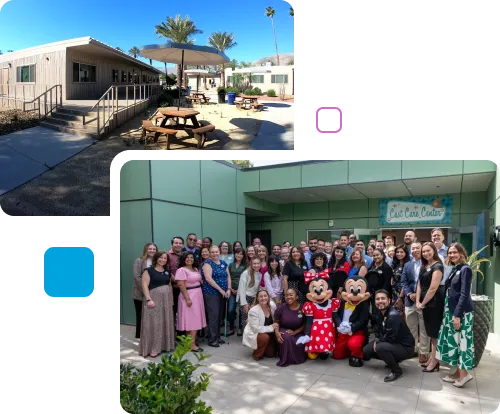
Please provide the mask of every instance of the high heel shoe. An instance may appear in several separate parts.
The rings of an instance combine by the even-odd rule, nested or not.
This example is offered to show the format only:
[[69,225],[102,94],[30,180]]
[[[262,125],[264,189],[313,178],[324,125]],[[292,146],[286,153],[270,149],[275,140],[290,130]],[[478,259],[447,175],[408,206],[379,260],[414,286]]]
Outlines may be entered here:
[[435,366],[435,367],[430,370],[426,368],[423,369],[422,372],[426,372],[426,373],[439,371],[440,367],[439,361]]

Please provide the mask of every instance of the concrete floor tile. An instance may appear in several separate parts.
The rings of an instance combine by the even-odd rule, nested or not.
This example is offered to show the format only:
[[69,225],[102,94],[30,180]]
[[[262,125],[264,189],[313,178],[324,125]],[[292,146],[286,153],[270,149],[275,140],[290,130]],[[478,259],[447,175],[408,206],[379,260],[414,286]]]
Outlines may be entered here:
[[286,414],[302,414],[306,413],[323,414],[344,414],[348,413],[351,408],[351,405],[341,404],[343,403],[325,400],[303,396],[301,396],[291,407],[287,409]]
[[452,414],[461,413],[480,413],[481,411],[480,403],[478,398],[474,398],[432,391],[421,390],[417,405],[416,413],[421,414],[443,414],[448,413]]
[[344,360],[334,360],[334,364],[328,366],[324,374],[327,375],[337,376],[367,382],[372,378],[373,374],[378,370],[379,364],[372,364],[372,361],[365,362],[363,367],[358,368],[349,366],[348,358]]
[[499,400],[500,392],[500,378],[484,377],[478,376],[474,379],[476,379],[479,397],[482,399],[488,399],[492,400],[497,401]]
[[424,375],[421,387],[421,392],[429,391],[446,393],[460,396],[464,396],[474,398],[478,398],[478,391],[476,382],[475,378],[468,383],[462,388],[457,388],[451,383],[446,382],[441,379],[448,374],[440,371],[439,375],[431,374],[424,374]]
[[481,408],[481,413],[484,414],[491,414],[496,412],[500,412],[500,401],[496,401],[483,399],[479,399]]
[[369,382],[364,389],[359,397],[355,402],[354,405],[358,407],[364,407],[368,409],[373,409],[392,412],[402,414],[414,414],[419,394],[419,389],[399,387],[396,385],[391,386],[387,383],[381,384],[374,382]]
[[[403,376],[397,380],[391,382],[385,383],[384,379],[391,371],[383,366],[380,366],[371,378],[372,382],[382,383],[386,385],[393,385],[401,387],[410,388],[420,389],[422,381],[424,374],[421,367],[411,366],[401,366],[403,372]],[[427,375],[439,375],[439,373],[435,374],[428,373]]]
[[243,393],[229,403],[221,412],[224,414],[264,414],[283,413],[296,402],[299,396],[297,395],[286,393],[278,393],[274,390],[260,390],[257,394],[253,387],[246,387]]
[[303,396],[314,398],[336,401],[346,404],[354,404],[365,387],[366,383],[362,381],[327,375],[324,375],[317,380],[313,387],[310,388]]
[[275,375],[266,383],[266,388],[275,390],[299,395],[303,394],[315,384],[322,375],[317,373],[306,372],[290,371],[289,372],[277,371]]
[[367,410],[367,408],[358,406],[354,405],[349,413],[350,414],[366,414],[367,412],[370,414],[386,414],[390,412],[388,411],[381,410],[375,409],[371,409]]

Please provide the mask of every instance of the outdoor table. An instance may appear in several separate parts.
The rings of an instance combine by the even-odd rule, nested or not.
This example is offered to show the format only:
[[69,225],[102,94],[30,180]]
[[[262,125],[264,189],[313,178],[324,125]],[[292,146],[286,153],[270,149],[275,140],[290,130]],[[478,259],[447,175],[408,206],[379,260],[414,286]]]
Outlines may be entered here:
[[242,107],[243,105],[246,109],[250,109],[251,105],[255,103],[257,103],[258,99],[256,96],[242,95],[239,96],[242,98]]
[[[193,128],[199,128],[200,125],[195,115],[199,115],[199,112],[189,108],[166,107],[163,108],[158,108],[158,112],[164,116],[162,121],[160,127],[164,128],[167,124],[168,120],[175,118],[177,119],[176,123],[177,129],[185,129],[187,126],[189,129],[190,125],[185,124],[187,120],[191,120]],[[178,119],[180,118],[184,119],[184,125],[179,124]]]

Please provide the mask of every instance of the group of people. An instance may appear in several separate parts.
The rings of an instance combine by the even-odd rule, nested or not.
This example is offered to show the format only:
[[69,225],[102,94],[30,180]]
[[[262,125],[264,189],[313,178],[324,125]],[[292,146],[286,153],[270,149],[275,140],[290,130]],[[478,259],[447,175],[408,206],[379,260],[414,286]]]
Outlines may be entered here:
[[[154,243],[146,243],[142,255],[134,262],[134,284],[132,294],[136,309],[136,337],[140,338],[140,355],[155,357],[161,352],[174,350],[176,335],[189,334],[192,338],[192,352],[202,351],[198,344],[199,337],[206,337],[210,347],[218,347],[225,342],[221,337],[221,326],[225,329],[224,336],[243,335],[242,342],[253,350],[252,357],[256,360],[266,357],[279,357],[278,366],[303,363],[309,358],[332,356],[337,359],[349,358],[349,366],[358,367],[371,358],[383,359],[390,371],[384,381],[393,381],[403,375],[399,362],[418,356],[424,373],[439,371],[441,361],[457,369],[443,379],[460,388],[472,379],[469,372],[474,366],[473,313],[471,294],[472,272],[467,263],[467,253],[461,243],[444,244],[444,232],[433,228],[429,242],[418,242],[413,231],[406,232],[403,243],[395,245],[393,239],[371,240],[367,245],[353,234],[343,234],[333,243],[314,238],[293,247],[289,241],[266,248],[257,237],[246,249],[241,242],[222,241],[216,246],[210,237],[199,239],[193,232],[187,236],[185,246],[183,237],[173,237],[169,251],[160,251]],[[369,342],[371,332],[376,338]]]

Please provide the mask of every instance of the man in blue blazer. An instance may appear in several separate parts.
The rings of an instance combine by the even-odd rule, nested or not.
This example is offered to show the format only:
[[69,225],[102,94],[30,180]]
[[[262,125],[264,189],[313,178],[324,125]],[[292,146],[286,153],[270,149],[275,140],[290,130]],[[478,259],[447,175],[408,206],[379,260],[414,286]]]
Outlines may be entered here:
[[419,353],[419,363],[426,363],[429,355],[430,338],[426,334],[422,313],[417,311],[416,306],[416,292],[421,262],[421,254],[422,246],[420,242],[414,241],[411,245],[412,260],[406,263],[404,267],[401,279],[401,283],[405,296],[405,308],[406,322],[415,340],[415,353]]

